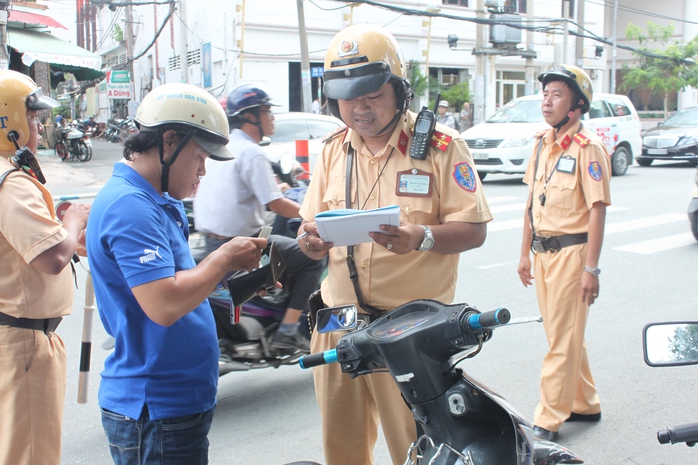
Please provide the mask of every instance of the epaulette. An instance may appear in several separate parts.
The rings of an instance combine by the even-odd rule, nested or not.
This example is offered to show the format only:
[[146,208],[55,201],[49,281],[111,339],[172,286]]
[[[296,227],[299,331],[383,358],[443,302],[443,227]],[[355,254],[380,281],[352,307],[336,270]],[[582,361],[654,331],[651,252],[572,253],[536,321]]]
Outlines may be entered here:
[[326,143],[332,140],[338,136],[339,135],[346,132],[348,130],[348,126],[343,126],[328,134],[322,141],[322,143]]
[[438,131],[434,131],[430,142],[430,146],[434,147],[440,151],[445,152],[453,137]]
[[573,140],[579,145],[584,148],[590,141],[590,139],[584,136],[580,133],[578,133],[573,136]]
[[545,134],[550,130],[548,129],[544,129],[546,130],[542,130],[535,134],[535,138],[541,138],[545,136]]

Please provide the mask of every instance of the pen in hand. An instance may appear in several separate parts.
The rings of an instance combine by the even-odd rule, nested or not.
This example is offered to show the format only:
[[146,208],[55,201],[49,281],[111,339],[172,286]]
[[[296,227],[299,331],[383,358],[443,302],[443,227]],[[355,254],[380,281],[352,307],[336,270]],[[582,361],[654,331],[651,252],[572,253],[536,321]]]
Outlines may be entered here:
[[298,240],[299,240],[307,236],[308,236],[309,232],[307,231],[303,233],[296,238]]

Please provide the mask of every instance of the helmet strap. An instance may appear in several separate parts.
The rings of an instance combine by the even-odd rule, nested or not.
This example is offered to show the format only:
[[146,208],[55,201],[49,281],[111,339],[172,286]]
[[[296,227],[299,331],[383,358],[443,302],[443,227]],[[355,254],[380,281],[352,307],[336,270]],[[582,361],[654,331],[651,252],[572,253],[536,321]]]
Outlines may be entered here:
[[164,132],[161,128],[157,128],[156,131],[158,142],[159,156],[162,167],[161,182],[161,190],[163,194],[168,191],[169,175],[170,167],[176,160],[181,151],[187,144],[192,137],[196,134],[196,130],[190,129],[184,136],[176,148],[169,160],[165,163],[164,156],[164,142],[163,138]]
[[260,117],[260,106],[256,106],[246,110],[243,112],[246,113],[253,114],[257,120],[253,121],[246,118],[242,115],[244,122],[252,125],[257,127],[259,131],[259,137],[261,141],[265,135],[261,124]]
[[575,103],[571,107],[567,115],[557,124],[552,126],[554,129],[559,130],[568,123],[573,115],[573,114],[579,107],[580,109],[579,100],[582,99],[580,93],[576,93]]

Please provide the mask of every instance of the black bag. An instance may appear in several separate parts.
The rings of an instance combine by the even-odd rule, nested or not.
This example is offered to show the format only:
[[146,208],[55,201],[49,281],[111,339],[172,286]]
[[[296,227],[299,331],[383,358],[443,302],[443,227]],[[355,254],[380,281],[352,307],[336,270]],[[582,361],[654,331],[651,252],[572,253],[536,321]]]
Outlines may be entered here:
[[307,316],[309,328],[309,333],[312,334],[316,325],[317,319],[317,314],[318,310],[322,309],[327,307],[322,298],[321,291],[317,290],[310,295],[308,303],[309,303],[309,311]]
[[236,273],[227,280],[234,306],[240,306],[256,295],[259,290],[273,288],[287,266],[272,241],[268,243],[262,253],[262,258],[263,266],[250,272]]

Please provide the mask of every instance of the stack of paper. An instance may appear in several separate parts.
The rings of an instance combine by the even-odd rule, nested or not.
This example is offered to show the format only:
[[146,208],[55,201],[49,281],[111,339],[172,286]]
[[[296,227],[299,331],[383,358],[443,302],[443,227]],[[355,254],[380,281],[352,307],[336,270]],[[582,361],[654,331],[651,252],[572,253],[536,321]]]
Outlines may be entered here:
[[394,226],[399,226],[400,216],[400,210],[397,205],[393,205],[371,210],[339,209],[326,211],[316,215],[315,220],[320,236],[325,242],[331,242],[336,246],[344,246],[372,242],[369,232],[376,232],[385,233],[378,227],[383,224]]

